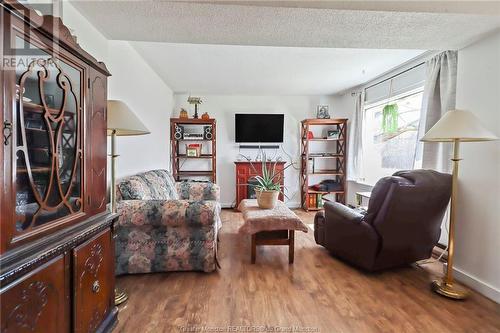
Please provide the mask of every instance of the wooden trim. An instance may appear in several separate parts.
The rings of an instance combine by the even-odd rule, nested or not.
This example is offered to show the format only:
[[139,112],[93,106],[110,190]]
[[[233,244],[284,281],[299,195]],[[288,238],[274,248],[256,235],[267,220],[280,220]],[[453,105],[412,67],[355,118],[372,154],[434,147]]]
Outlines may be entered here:
[[[0,90],[0,102],[2,105],[0,112],[0,123],[2,131],[0,146],[0,177],[0,218],[2,219],[6,216],[13,216],[12,194],[11,162],[11,151],[12,137],[9,145],[5,146],[3,132],[4,122],[10,123],[13,129],[15,129],[12,118],[11,113],[6,111],[11,109],[12,99],[15,95],[12,91],[12,81],[15,74],[13,71],[5,71],[3,62],[1,63],[0,78],[1,85]],[[4,253],[7,249],[14,226],[12,223],[6,223],[1,220],[0,245],[0,253]],[[5,56],[4,46],[5,36],[9,33],[10,27],[8,16],[7,16],[0,7],[0,11],[0,44],[0,53]]]
[[187,170],[185,171],[180,171],[178,172],[178,176],[211,176],[213,172],[212,170],[203,171],[191,170]]
[[313,125],[332,125],[341,124],[346,122],[349,120],[346,118],[337,118],[333,119],[305,119],[301,121],[302,124]]
[[210,119],[206,120],[200,119],[196,119],[190,118],[186,119],[178,118],[170,118],[170,122],[172,123],[181,124],[202,124],[211,125],[215,123],[217,121],[214,119]]

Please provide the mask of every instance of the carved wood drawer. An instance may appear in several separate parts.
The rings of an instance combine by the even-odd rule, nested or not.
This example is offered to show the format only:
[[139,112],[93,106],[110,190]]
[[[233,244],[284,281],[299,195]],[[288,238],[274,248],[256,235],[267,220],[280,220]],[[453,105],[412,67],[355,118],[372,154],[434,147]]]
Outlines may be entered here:
[[110,230],[106,230],[77,247],[73,251],[73,268],[74,272],[73,277],[73,281],[75,293],[73,306],[74,316],[74,332],[94,332],[112,308],[113,297],[114,293],[113,287],[114,283],[114,257],[112,245],[113,244]]
[[69,332],[69,313],[65,313],[69,306],[69,286],[65,277],[65,257],[61,255],[44,264],[36,269],[3,288],[0,292],[1,314],[1,333],[14,332]]

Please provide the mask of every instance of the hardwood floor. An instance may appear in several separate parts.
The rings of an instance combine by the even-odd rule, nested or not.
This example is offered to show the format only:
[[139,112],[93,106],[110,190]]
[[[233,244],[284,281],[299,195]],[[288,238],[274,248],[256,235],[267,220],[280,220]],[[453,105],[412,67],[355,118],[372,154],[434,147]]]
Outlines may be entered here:
[[[229,210],[222,210],[223,227],[220,234],[219,259],[222,268],[216,273],[185,272],[132,275],[117,278],[117,285],[129,292],[129,301],[120,308],[118,325],[114,332],[270,332],[259,326],[267,326],[278,332],[500,332],[500,306],[476,293],[464,302],[448,300],[431,292],[429,286],[434,271],[440,271],[437,263],[429,268],[409,267],[377,274],[367,274],[353,268],[330,256],[325,249],[315,244],[312,229],[309,233],[295,232],[295,263],[289,266],[287,247],[257,247],[257,264],[250,265],[250,237],[243,237],[237,234],[237,228],[242,222],[240,214]],[[312,223],[314,214],[296,210],[306,223]]]

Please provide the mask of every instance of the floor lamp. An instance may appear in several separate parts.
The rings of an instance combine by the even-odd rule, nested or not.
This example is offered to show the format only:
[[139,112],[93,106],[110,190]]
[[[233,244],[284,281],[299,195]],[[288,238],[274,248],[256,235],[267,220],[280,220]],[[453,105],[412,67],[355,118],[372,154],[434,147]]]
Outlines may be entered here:
[[[116,154],[116,136],[131,136],[149,134],[150,132],[124,102],[116,100],[108,100],[107,107],[107,130],[108,136],[111,136],[111,187],[110,191],[111,203],[111,209],[112,213],[116,213],[116,159],[119,155]],[[128,295],[123,291],[115,289],[115,305],[118,305],[124,302],[128,299]]]
[[421,141],[426,142],[449,142],[453,143],[453,156],[451,160],[453,164],[452,179],[452,191],[450,209],[449,232],[447,269],[446,273],[442,280],[437,280],[432,283],[432,289],[439,294],[454,299],[463,299],[467,297],[467,292],[453,283],[453,270],[455,227],[458,186],[458,178],[459,162],[461,159],[459,155],[460,142],[469,142],[490,141],[499,139],[495,135],[483,127],[478,118],[471,112],[460,110],[450,110],[422,137]]

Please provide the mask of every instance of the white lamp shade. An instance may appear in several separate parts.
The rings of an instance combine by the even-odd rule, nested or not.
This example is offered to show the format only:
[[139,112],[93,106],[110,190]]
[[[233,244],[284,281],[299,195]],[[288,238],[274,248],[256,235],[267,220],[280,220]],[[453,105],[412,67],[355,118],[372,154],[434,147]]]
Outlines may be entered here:
[[484,141],[490,141],[499,139],[493,133],[484,128],[478,118],[472,112],[461,110],[450,110],[444,114],[442,118],[422,137],[421,141],[428,142],[452,142],[456,140],[465,142]]
[[108,136],[114,131],[117,136],[131,136],[138,135],[149,134],[150,132],[146,127],[124,102],[117,100],[108,100],[107,105],[107,122]]

